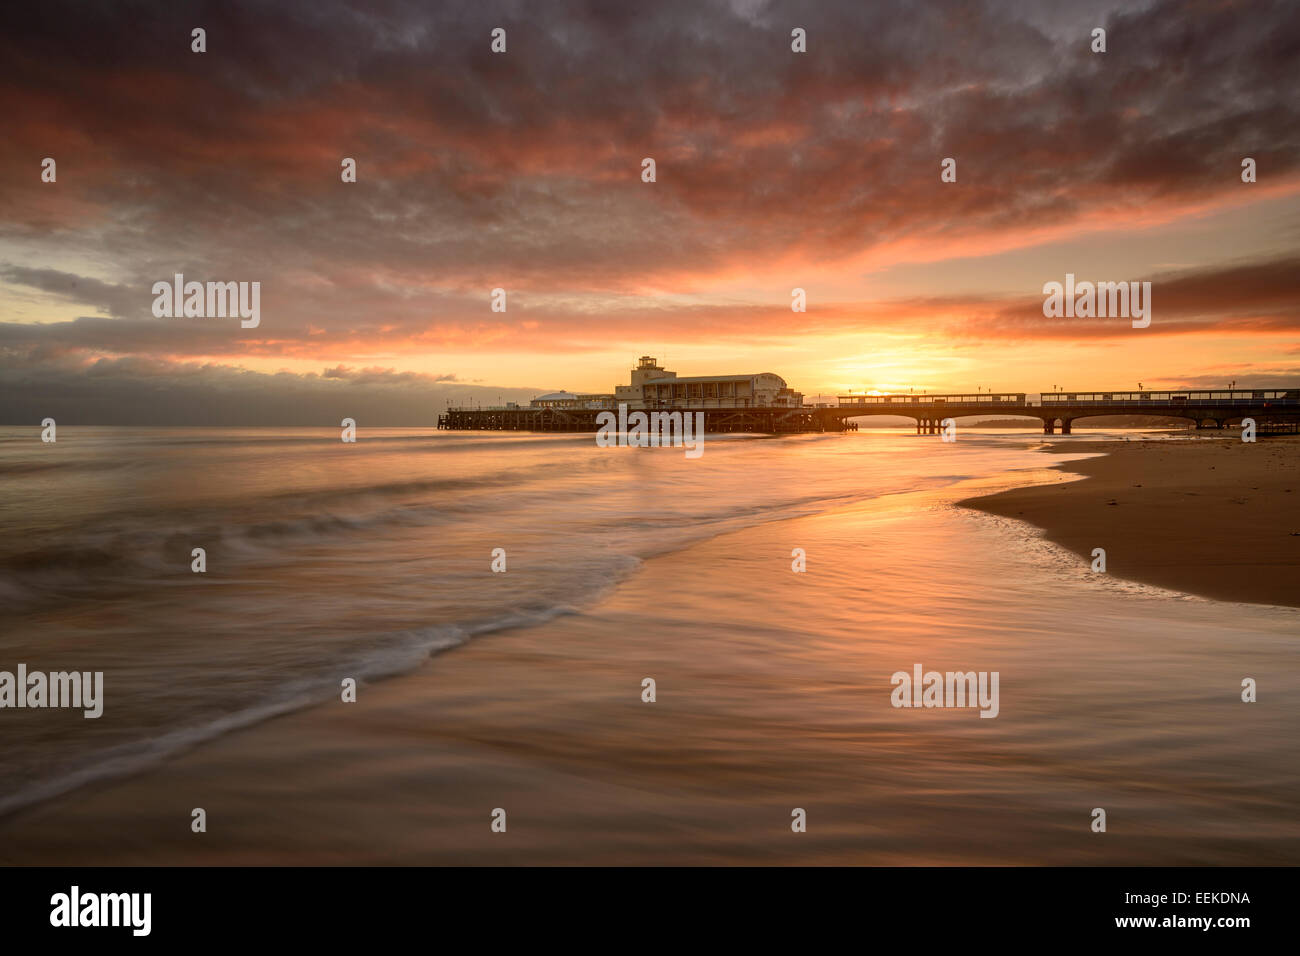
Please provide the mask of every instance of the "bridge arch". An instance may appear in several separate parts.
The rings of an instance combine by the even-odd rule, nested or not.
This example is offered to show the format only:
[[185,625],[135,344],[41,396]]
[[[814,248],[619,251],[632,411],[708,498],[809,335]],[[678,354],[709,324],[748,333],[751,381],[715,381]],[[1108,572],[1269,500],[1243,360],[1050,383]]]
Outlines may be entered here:
[[1068,421],[1074,421],[1091,418],[1110,417],[1127,414],[1131,417],[1139,418],[1144,417],[1156,419],[1177,419],[1190,422],[1201,428],[1203,422],[1208,421],[1216,422],[1215,427],[1222,427],[1218,422],[1228,419],[1219,419],[1207,414],[1188,413],[1180,409],[1172,409],[1168,413],[1162,412],[1158,414],[1150,413],[1132,413],[1120,408],[1112,409],[1099,409],[1095,411],[1088,410],[1081,413],[1077,412],[1070,415]]
[[[957,420],[976,417],[1021,418],[1031,421],[1041,421],[1046,426],[1048,419],[1036,411],[1032,411],[1022,406],[1015,406],[1005,410],[999,409],[994,410],[964,411],[959,408],[937,410],[933,407],[922,409],[915,412],[905,409],[874,410],[868,407],[865,411],[853,408],[851,412],[842,416],[845,420],[872,417],[909,418],[916,422],[917,434],[935,434],[942,430],[941,422],[945,419]],[[843,411],[845,407],[841,406],[839,410]]]

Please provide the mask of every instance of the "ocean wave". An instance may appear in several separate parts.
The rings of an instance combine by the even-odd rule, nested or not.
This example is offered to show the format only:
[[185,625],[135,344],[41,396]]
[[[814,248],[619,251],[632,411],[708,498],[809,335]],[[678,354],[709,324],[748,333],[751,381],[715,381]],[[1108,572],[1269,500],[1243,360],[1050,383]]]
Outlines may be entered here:
[[412,672],[437,654],[485,634],[542,624],[555,618],[580,612],[573,604],[559,604],[543,607],[513,609],[497,616],[463,624],[442,625],[387,635],[383,639],[396,645],[374,651],[353,662],[333,668],[331,674],[293,681],[278,690],[274,697],[191,726],[174,729],[163,734],[119,744],[89,755],[82,766],[27,786],[0,799],[0,818],[68,793],[91,783],[132,775],[231,732],[258,724],[281,715],[324,703],[339,691],[338,673],[355,678],[359,685]]

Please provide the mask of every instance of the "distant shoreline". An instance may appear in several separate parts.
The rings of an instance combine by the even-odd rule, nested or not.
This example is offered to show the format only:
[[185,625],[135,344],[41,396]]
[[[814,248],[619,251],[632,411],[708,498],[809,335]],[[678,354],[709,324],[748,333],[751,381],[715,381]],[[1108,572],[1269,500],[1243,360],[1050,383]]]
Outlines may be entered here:
[[1076,552],[1090,564],[1095,547],[1106,550],[1107,574],[1218,600],[1300,607],[1300,441],[1276,438],[1252,444],[1230,439],[1159,442],[1102,441],[1057,443],[1043,450],[1049,453],[1106,452],[1102,456],[1067,462],[1054,466],[1085,479],[1010,490],[960,502],[965,507],[1028,522],[1043,530],[1045,537]]

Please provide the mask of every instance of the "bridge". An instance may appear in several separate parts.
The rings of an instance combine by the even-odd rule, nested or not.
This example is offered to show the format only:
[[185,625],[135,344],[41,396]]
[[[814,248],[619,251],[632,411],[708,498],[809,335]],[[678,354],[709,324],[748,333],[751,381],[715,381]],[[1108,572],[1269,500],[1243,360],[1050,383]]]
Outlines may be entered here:
[[974,416],[1030,417],[1042,420],[1044,433],[1053,435],[1059,423],[1061,434],[1070,434],[1073,421],[1090,417],[1124,415],[1187,419],[1199,427],[1220,428],[1250,416],[1265,430],[1283,430],[1300,423],[1300,389],[1223,389],[1207,390],[1044,392],[1037,403],[1027,400],[1025,393],[853,395],[838,396],[838,405],[829,411],[845,418],[879,415],[911,417],[917,422],[917,433],[937,433],[943,420]]

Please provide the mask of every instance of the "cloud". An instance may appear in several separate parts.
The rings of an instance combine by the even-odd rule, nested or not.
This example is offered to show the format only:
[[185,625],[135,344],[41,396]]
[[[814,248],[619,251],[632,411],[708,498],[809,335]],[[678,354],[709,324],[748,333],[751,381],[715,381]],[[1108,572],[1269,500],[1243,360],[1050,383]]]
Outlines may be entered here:
[[[14,8],[0,37],[0,113],[6,117],[0,185],[0,292],[36,292],[70,321],[0,329],[0,347],[227,362],[290,360],[384,368],[405,356],[506,349],[572,354],[645,333],[728,342],[745,335],[788,335],[788,306],[755,307],[754,288],[788,272],[856,273],[865,257],[1015,248],[1080,228],[1123,235],[1137,222],[1174,220],[1242,201],[1241,157],[1259,161],[1258,193],[1300,194],[1300,124],[1290,76],[1300,35],[1300,4],[1163,0],[1142,4],[911,3],[665,2],[637,5],[387,1],[382,4],[54,2]],[[1085,324],[1044,326],[1036,294],[1010,300],[973,294],[873,299],[865,286],[808,314],[815,330],[925,327],[973,337],[1101,337],[1112,332]],[[1293,331],[1295,306],[1273,274],[1250,276],[1229,263],[1215,286],[1174,278],[1157,288],[1155,331]],[[159,322],[149,314],[151,284],[179,272],[196,280],[262,281],[262,327],[250,331],[207,320]],[[510,290],[510,311],[491,313],[487,295],[497,286]],[[1090,23],[1108,29],[1108,53],[1089,52]],[[791,25],[808,30],[809,54],[790,53]],[[939,159],[957,158],[958,183],[939,184]],[[507,27],[509,54],[490,53],[489,32]],[[58,183],[39,183],[43,156],[59,160]],[[209,52],[190,52],[190,28],[205,26]],[[342,157],[357,159],[359,182],[339,181]],[[642,157],[658,160],[658,182],[640,182]],[[655,302],[685,292],[691,302]]]
[[346,416],[371,426],[432,426],[447,404],[479,403],[485,405],[508,401],[526,402],[546,389],[491,388],[455,381],[455,376],[419,374],[380,368],[353,369],[335,368],[316,373],[264,373],[216,363],[176,362],[138,356],[84,361],[67,354],[15,354],[0,346],[0,405],[6,422],[36,424],[48,416],[65,425],[229,425],[335,426]]
[[123,286],[49,268],[39,269],[26,268],[9,264],[0,264],[0,280],[15,285],[28,287],[47,292],[67,302],[97,306],[102,313],[119,316],[126,315],[135,310],[137,304],[131,300],[140,298],[138,292]]

